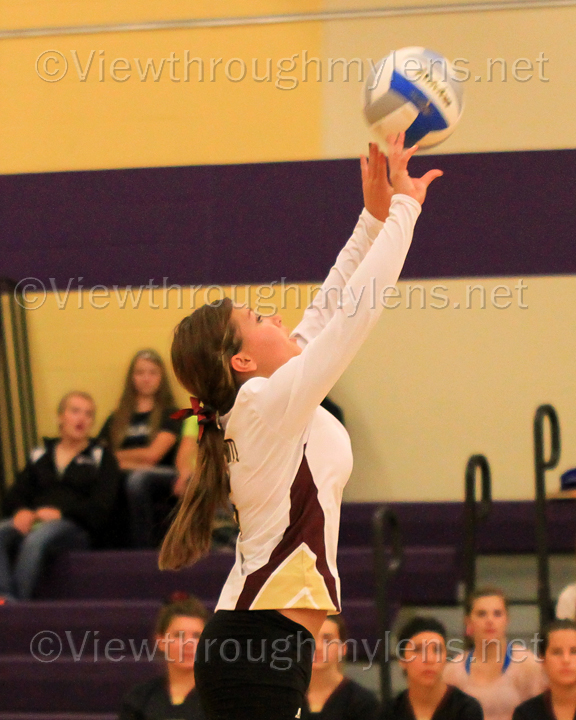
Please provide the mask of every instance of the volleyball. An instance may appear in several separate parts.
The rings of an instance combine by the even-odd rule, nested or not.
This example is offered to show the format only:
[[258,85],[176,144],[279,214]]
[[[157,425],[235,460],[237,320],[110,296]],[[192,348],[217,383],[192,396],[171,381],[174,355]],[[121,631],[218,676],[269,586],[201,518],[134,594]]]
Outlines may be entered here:
[[417,143],[420,148],[430,148],[444,141],[453,131],[461,116],[463,107],[463,85],[455,77],[454,68],[446,58],[431,50],[421,47],[408,47],[393,52],[375,64],[366,81],[364,89],[364,115],[375,138],[381,147],[385,149],[385,138],[389,135],[405,131],[405,148]]

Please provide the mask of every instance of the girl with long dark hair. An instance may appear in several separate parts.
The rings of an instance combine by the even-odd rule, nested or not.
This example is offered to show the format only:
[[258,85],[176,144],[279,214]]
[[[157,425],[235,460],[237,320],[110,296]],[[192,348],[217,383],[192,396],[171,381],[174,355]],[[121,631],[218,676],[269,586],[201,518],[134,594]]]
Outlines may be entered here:
[[130,525],[130,541],[133,547],[152,547],[155,543],[155,521],[153,509],[155,497],[171,498],[176,480],[175,455],[182,423],[170,417],[176,411],[174,398],[164,363],[159,353],[152,349],[144,349],[136,353],[129,366],[118,407],[107,419],[99,435],[99,440],[114,452],[121,468],[125,473],[125,485]]
[[336,559],[341,497],[352,468],[350,441],[344,426],[319,406],[359,349],[381,313],[387,291],[398,279],[428,185],[442,173],[434,169],[419,179],[409,177],[406,164],[416,148],[403,149],[404,135],[389,137],[389,184],[385,157],[374,144],[361,163],[365,208],[351,237],[298,328],[290,335],[279,316],[263,317],[228,300],[199,308],[177,326],[172,347],[173,366],[180,382],[192,394],[201,429],[197,467],[161,551],[160,566],[175,569],[194,561],[208,550],[214,513],[231,499],[240,525],[235,564],[223,589],[213,618],[206,626],[196,654],[196,681],[204,709],[210,720],[270,718],[277,720],[299,718],[311,672],[314,641],[328,613],[340,613],[340,587]]

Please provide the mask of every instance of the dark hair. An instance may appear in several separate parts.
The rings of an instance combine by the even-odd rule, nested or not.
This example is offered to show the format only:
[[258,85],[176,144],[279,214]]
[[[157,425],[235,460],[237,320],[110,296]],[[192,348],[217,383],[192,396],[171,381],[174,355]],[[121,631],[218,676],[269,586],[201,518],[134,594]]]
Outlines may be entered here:
[[569,619],[556,619],[549,624],[545,629],[540,644],[540,652],[541,656],[544,656],[550,643],[550,635],[554,632],[564,630],[571,630],[576,632],[576,621]]
[[478,599],[486,597],[497,597],[501,598],[504,604],[506,611],[508,611],[508,601],[502,589],[496,586],[483,586],[473,591],[467,596],[464,607],[466,616],[471,614],[474,604]]
[[341,613],[336,615],[328,615],[326,618],[327,621],[331,621],[337,626],[338,630],[339,639],[342,643],[346,643],[348,637],[348,633],[347,626]]
[[241,340],[231,319],[233,304],[228,297],[219,302],[204,305],[182,320],[176,328],[172,345],[172,362],[176,376],[187,391],[215,413],[215,420],[204,425],[194,474],[187,486],[176,516],[166,536],[160,554],[159,563],[160,569],[176,569],[194,562],[209,551],[215,512],[228,507],[229,480],[224,433],[219,422],[219,416],[229,413],[235,401],[239,385],[231,366],[231,358],[241,350]]
[[446,644],[446,630],[443,624],[433,617],[427,616],[416,616],[405,624],[400,630],[398,634],[398,653],[401,658],[404,657],[406,648],[405,646],[407,642],[417,635],[424,632],[431,632],[440,635]]
[[206,623],[209,617],[208,611],[202,602],[196,598],[191,596],[185,599],[181,599],[167,603],[160,610],[157,616],[155,626],[155,631],[156,635],[161,636],[165,635],[172,621],[176,617],[182,617],[197,618]]
[[131,418],[136,409],[137,398],[138,394],[134,386],[133,377],[136,364],[141,359],[151,362],[161,370],[161,379],[159,387],[154,399],[154,406],[150,416],[150,442],[152,442],[160,427],[165,411],[175,407],[175,400],[170,385],[165,365],[159,353],[152,349],[144,349],[137,352],[131,361],[127,372],[121,397],[119,404],[113,414],[110,431],[110,440],[111,446],[114,451],[118,450],[126,437]]

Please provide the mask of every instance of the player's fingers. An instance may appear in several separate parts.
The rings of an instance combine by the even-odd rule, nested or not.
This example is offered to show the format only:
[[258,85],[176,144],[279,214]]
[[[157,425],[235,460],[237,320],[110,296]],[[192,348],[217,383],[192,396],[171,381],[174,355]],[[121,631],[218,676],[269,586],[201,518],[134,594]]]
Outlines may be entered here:
[[442,176],[444,172],[438,169],[434,169],[429,171],[419,179],[424,183],[425,187],[428,187],[433,180]]
[[376,169],[375,178],[379,183],[382,180],[385,172],[385,156],[383,152],[378,149],[378,154],[377,152],[375,171]]
[[388,164],[387,159],[384,153],[382,153],[382,165],[383,181],[385,185],[389,188],[390,186],[388,172]]
[[391,134],[386,137],[386,141],[388,145],[389,153],[390,156],[397,155],[398,151],[398,134]]
[[404,154],[407,160],[408,160],[416,153],[419,148],[420,147],[416,144],[408,148],[404,149]]
[[361,155],[360,157],[361,171],[362,181],[364,184],[368,178],[368,160],[365,155]]
[[376,177],[378,168],[378,161],[379,149],[377,143],[374,142],[370,144],[370,159],[369,164],[370,170],[370,174],[373,180]]

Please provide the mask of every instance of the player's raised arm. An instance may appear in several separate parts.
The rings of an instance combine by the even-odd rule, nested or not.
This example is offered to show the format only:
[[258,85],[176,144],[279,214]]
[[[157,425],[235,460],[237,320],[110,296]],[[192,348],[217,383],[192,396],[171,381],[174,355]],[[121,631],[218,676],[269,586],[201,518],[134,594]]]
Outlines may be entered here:
[[292,334],[303,349],[328,323],[341,301],[344,287],[370,248],[388,216],[393,190],[388,180],[385,154],[380,152],[376,143],[371,143],[368,157],[360,156],[364,207],[352,235],[338,256],[326,279],[306,311],[302,320]]
[[[255,406],[259,408],[263,418],[282,433],[295,433],[299,427],[304,427],[316,408],[332,388],[358,351],[383,310],[383,292],[396,284],[412,240],[413,229],[429,184],[443,173],[439,170],[431,170],[421,178],[411,178],[406,167],[415,149],[403,149],[403,134],[389,138],[390,151],[389,156],[390,175],[394,192],[389,216],[374,243],[347,283],[342,294],[342,303],[335,310],[332,318],[322,330],[305,348],[302,353],[279,367],[258,390],[259,398],[254,398]],[[385,164],[379,154],[376,160],[375,182],[379,182],[379,174],[385,170]]]

